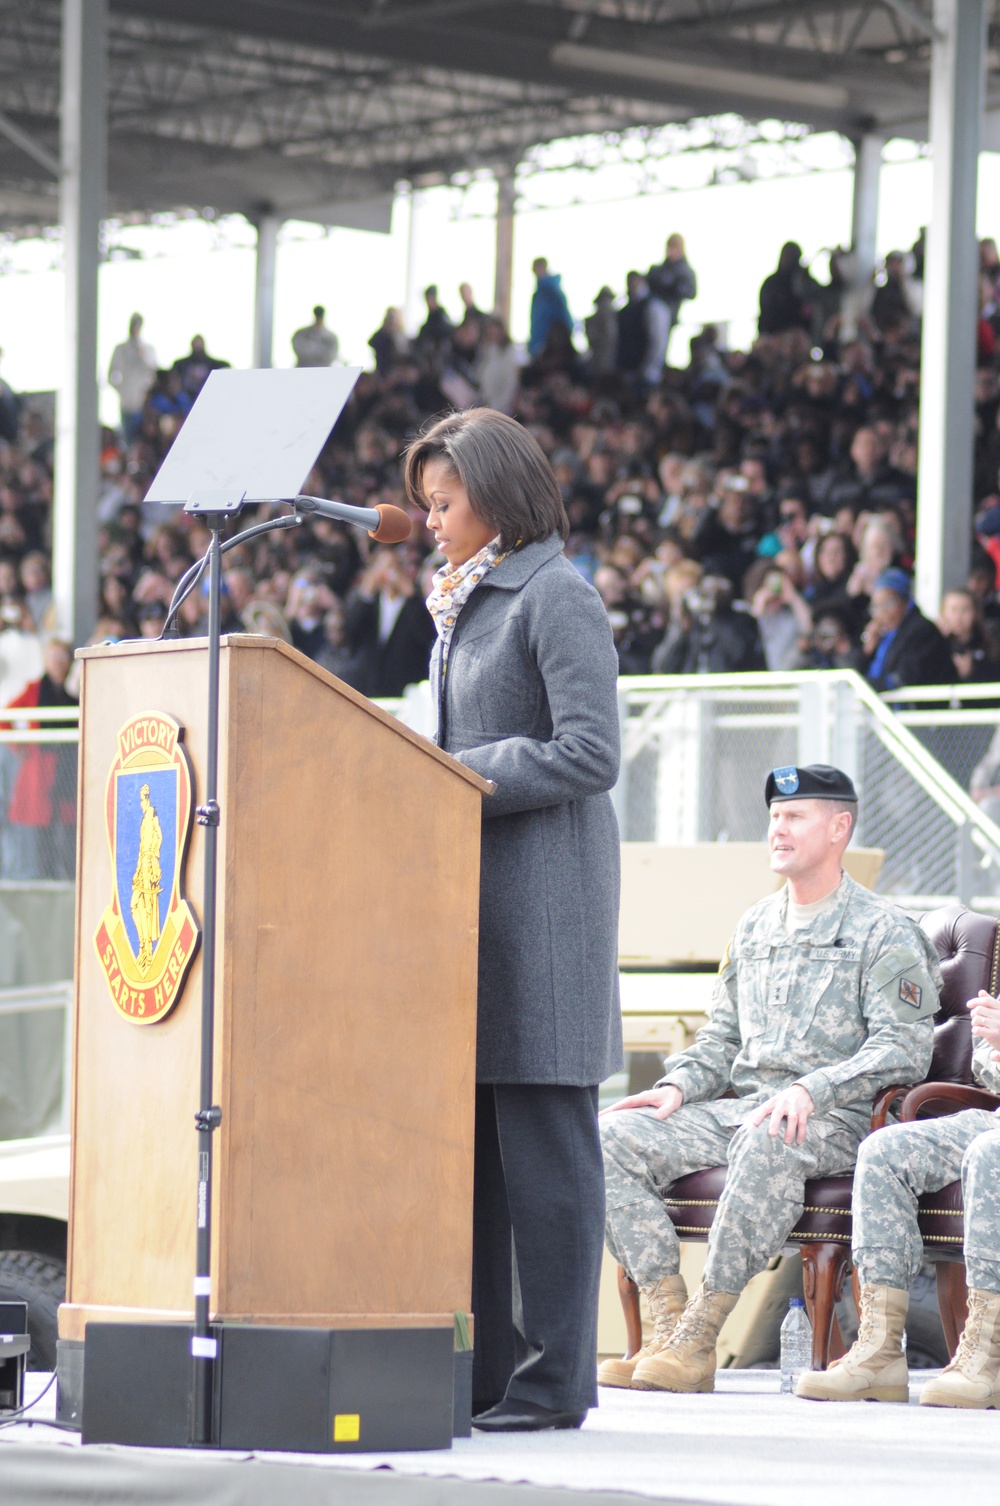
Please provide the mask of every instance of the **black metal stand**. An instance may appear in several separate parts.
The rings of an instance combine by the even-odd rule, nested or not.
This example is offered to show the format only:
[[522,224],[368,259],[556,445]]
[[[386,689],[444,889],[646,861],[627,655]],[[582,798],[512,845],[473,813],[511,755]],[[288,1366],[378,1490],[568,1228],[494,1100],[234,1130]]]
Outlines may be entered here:
[[214,1018],[218,830],[220,818],[218,798],[219,693],[221,628],[221,533],[228,515],[216,513],[205,518],[212,533],[209,551],[208,719],[204,802],[197,807],[197,821],[205,830],[200,1097],[196,1120],[198,1135],[198,1165],[195,1297],[195,1330],[191,1344],[193,1366],[191,1427],[193,1444],[213,1444],[213,1368],[217,1355],[217,1342],[212,1335],[209,1321],[211,1290],[211,1229],[213,1133],[221,1123],[221,1109],[213,1104]]
[[[212,534],[206,558],[209,572],[208,610],[208,718],[204,800],[196,809],[196,817],[205,834],[202,957],[202,999],[199,1107],[195,1116],[198,1139],[196,1266],[194,1285],[195,1324],[191,1342],[191,1376],[190,1441],[195,1446],[214,1446],[217,1442],[214,1423],[215,1367],[220,1355],[210,1320],[213,1135],[223,1122],[221,1108],[213,1103],[217,894],[217,863],[220,810],[218,799],[219,700],[221,645],[221,596],[222,554],[253,535],[299,525],[304,520],[298,515],[284,516],[253,527],[222,543],[221,534],[228,520],[239,513],[242,500],[214,511],[192,500],[187,510],[202,516]],[[196,587],[204,572],[205,561],[199,561],[180,584],[167,619],[171,622],[185,596]]]

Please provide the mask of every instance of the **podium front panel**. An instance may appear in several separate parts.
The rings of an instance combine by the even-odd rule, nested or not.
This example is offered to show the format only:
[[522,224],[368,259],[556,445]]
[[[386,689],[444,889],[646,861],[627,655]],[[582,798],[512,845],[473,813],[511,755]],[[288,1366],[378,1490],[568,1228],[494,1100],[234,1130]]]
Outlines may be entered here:
[[[479,849],[482,782],[287,646],[247,635],[224,640],[221,689],[219,910],[215,1077],[224,1122],[216,1137],[212,1309],[220,1317],[256,1322],[377,1326],[443,1324],[470,1307],[472,1166]],[[80,1338],[87,1318],[177,1318],[192,1313],[201,973],[197,957],[176,1006],[157,1024],[134,1023],[116,1008],[93,941],[115,880],[107,831],[107,786],[120,726],[139,714],[158,710],[182,724],[200,799],[206,742],[207,654],[203,640],[85,650],[81,743],[76,1029],[68,1301],[59,1318],[62,1337]],[[192,910],[202,920],[203,834],[194,826],[184,879]]]

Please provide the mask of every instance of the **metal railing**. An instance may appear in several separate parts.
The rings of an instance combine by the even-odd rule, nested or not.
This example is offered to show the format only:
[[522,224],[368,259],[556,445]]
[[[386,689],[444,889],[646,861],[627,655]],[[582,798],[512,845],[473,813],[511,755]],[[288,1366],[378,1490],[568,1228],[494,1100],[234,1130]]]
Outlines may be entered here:
[[[0,1142],[32,1138],[44,1134],[66,1134],[70,1125],[69,1074],[65,1065],[72,1060],[73,984],[69,981],[0,989]],[[61,1020],[52,1017],[61,1012]]]
[[[958,899],[979,909],[1000,910],[1000,685],[908,688],[880,698],[854,671],[623,678],[618,684],[623,753],[621,776],[613,795],[623,840],[681,845],[698,841],[762,840],[767,826],[762,791],[768,770],[781,764],[832,763],[852,774],[861,798],[857,843],[882,848],[887,855],[877,888],[918,909]],[[410,687],[404,698],[383,704],[416,730],[433,736],[435,717],[427,685]],[[975,799],[969,790],[974,774],[978,780]]]
[[[862,799],[857,841],[886,850],[879,888],[915,905],[958,898],[979,908],[1000,908],[1000,689],[1000,685],[908,688],[880,697],[853,671],[842,671],[622,678],[618,688],[623,747],[622,772],[614,797],[623,839],[675,843],[761,839],[765,826],[762,792],[767,770],[784,763],[830,762],[852,773]],[[0,713],[0,879],[23,882],[74,877],[77,708],[26,708]],[[426,683],[383,705],[417,730],[433,735],[434,710]],[[979,769],[977,794],[996,788],[977,802],[968,787]]]
[[44,880],[72,880],[75,875],[75,846],[79,713],[77,707],[40,707],[0,710],[0,881],[29,882]]
[[[979,908],[1000,909],[1000,828],[947,768],[949,724],[977,726],[980,740],[1000,726],[1000,710],[967,711],[947,704],[967,690],[904,691],[888,705],[853,671],[721,676],[656,676],[622,679],[619,694],[623,747],[622,775],[613,795],[624,840],[668,843],[762,839],[767,824],[762,794],[767,771],[777,765],[822,762],[838,765],[854,778],[861,799],[857,843],[884,849],[887,857],[877,887],[910,906],[925,908],[956,899]],[[984,687],[981,699],[1000,703],[1000,686]],[[912,709],[932,700],[940,704],[932,712]]]

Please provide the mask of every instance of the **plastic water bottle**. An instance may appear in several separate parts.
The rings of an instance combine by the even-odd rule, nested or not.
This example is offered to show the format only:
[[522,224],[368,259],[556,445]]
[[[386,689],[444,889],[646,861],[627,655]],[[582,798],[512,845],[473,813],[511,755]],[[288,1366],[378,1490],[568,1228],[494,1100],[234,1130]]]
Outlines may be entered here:
[[812,1329],[802,1298],[791,1298],[789,1308],[780,1328],[780,1366],[781,1382],[780,1389],[782,1394],[793,1394],[798,1377],[801,1373],[812,1369]]

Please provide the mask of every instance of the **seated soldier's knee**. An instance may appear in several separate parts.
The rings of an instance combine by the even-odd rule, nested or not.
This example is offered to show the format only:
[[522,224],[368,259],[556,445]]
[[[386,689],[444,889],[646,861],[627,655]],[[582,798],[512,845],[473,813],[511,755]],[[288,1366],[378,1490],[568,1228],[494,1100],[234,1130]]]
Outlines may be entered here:
[[765,1120],[757,1126],[746,1122],[737,1130],[730,1143],[728,1159],[730,1163],[736,1160],[756,1160],[771,1159],[784,1148],[783,1135],[772,1136],[769,1130],[770,1120]]
[[601,1144],[605,1156],[614,1157],[620,1148],[632,1145],[635,1137],[633,1121],[636,1117],[636,1111],[624,1110],[599,1118],[598,1125]]
[[899,1166],[905,1159],[903,1145],[899,1142],[907,1138],[908,1125],[892,1125],[880,1129],[866,1136],[860,1143],[857,1158],[857,1166],[859,1171],[869,1168],[887,1168],[891,1170]]
[[971,1142],[964,1153],[962,1166],[963,1176],[971,1172],[990,1180],[1000,1177],[1000,1133],[988,1130]]

